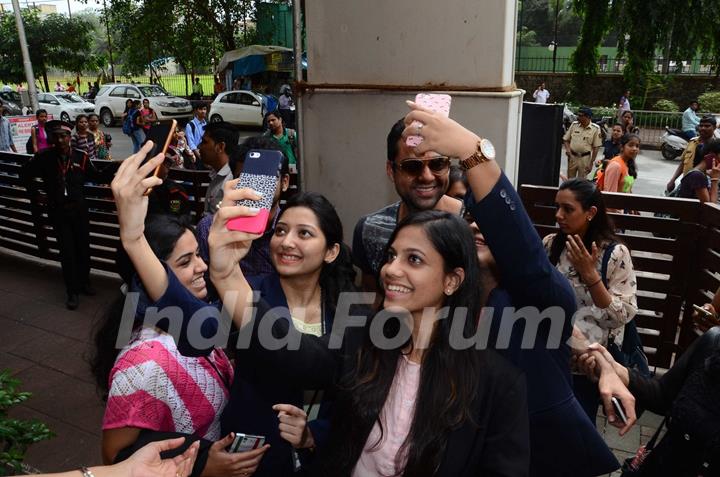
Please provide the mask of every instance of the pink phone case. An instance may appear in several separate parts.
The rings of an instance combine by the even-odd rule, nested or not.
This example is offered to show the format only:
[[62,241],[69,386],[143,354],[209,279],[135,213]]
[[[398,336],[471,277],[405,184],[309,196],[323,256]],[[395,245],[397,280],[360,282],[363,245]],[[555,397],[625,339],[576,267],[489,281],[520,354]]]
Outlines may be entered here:
[[227,224],[227,230],[240,231],[255,234],[263,234],[266,229],[270,211],[267,209],[261,208],[256,216],[248,217],[239,217],[229,220]]
[[[434,112],[439,113],[448,118],[451,104],[451,96],[444,94],[436,94],[420,93],[416,95],[415,103]],[[421,136],[412,135],[407,137],[406,144],[411,147],[416,147],[424,140]],[[416,127],[420,125],[419,121],[415,121],[410,125]]]

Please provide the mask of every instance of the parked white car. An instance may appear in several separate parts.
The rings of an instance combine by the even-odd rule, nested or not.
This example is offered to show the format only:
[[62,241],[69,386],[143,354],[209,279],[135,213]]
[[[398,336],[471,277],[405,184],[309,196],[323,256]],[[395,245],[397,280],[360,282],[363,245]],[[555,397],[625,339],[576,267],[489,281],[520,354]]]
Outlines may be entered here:
[[125,109],[127,99],[140,100],[149,99],[150,107],[154,109],[159,120],[164,120],[184,118],[191,118],[193,114],[193,108],[189,101],[172,95],[159,85],[133,84],[105,84],[100,89],[95,99],[95,111],[99,116],[104,126],[109,127],[116,121],[120,120]]
[[94,105],[88,102],[78,95],[74,93],[57,92],[51,93],[39,93],[38,96],[39,109],[44,109],[54,118],[73,123],[79,114],[88,114],[94,112]]
[[240,125],[263,126],[264,110],[262,95],[249,91],[241,90],[222,92],[217,96],[210,106],[209,115],[209,122],[216,122],[226,121],[233,124]]

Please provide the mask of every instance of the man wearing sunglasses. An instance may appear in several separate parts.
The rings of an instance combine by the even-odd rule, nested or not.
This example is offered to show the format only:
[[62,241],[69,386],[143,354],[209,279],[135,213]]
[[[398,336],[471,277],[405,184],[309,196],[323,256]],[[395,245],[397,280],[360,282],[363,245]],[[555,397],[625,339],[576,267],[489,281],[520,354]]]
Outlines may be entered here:
[[445,195],[449,186],[450,159],[433,152],[429,152],[419,157],[414,154],[412,147],[408,147],[401,135],[405,127],[402,119],[394,124],[387,138],[387,154],[386,171],[399,196],[400,200],[360,219],[356,225],[353,237],[353,257],[355,264],[363,271],[363,290],[374,292],[377,288],[377,276],[387,243],[398,222],[410,213],[432,209],[443,210],[461,215],[463,208],[462,202]]
[[578,121],[572,123],[565,134],[563,138],[565,150],[568,160],[567,178],[570,179],[577,177],[585,178],[590,172],[601,145],[601,136],[599,126],[591,122],[592,116],[592,109],[583,106],[579,110],[577,115]]

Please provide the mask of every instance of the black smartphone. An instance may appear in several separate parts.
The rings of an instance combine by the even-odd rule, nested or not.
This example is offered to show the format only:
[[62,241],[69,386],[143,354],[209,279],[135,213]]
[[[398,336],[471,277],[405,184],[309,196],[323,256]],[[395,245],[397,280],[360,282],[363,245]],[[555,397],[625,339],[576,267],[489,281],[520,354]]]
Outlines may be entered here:
[[[177,121],[173,119],[170,122],[157,124],[152,126],[148,134],[146,139],[153,142],[153,147],[146,157],[146,161],[161,153],[165,154],[169,147],[177,127]],[[153,175],[157,176],[161,167],[159,165],[154,171]]]
[[271,150],[252,150],[247,153],[237,188],[251,188],[263,194],[262,198],[258,201],[245,200],[239,201],[238,205],[260,208],[260,212],[256,216],[238,217],[230,220],[227,225],[227,229],[257,234],[264,234],[275,194],[279,185],[280,173],[284,156],[281,151]]

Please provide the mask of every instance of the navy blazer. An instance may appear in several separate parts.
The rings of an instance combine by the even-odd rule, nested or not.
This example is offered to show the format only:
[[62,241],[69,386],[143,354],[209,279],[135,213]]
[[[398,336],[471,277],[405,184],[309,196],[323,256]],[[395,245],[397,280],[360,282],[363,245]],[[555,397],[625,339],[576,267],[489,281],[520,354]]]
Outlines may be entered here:
[[[288,476],[295,475],[293,469],[292,445],[280,437],[277,414],[271,407],[277,403],[290,404],[302,409],[304,402],[304,392],[302,387],[292,386],[282,379],[273,377],[269,379],[267,373],[259,370],[252,360],[244,359],[241,353],[236,361],[234,377],[230,392],[230,399],[222,414],[221,421],[223,435],[234,432],[265,436],[266,442],[271,446],[265,454],[254,474],[256,477],[269,476]],[[268,307],[288,310],[288,305],[278,275],[273,274],[247,278],[253,290],[260,292],[260,296]],[[322,447],[329,426],[330,402],[330,393],[325,391],[317,419],[308,423],[318,447]],[[325,311],[322,318],[324,330],[330,330],[333,322],[333,312]],[[299,454],[304,467],[310,457],[308,452],[300,451]],[[284,316],[288,321],[290,316]]]
[[[549,320],[544,320],[539,324],[518,320],[512,327],[509,346],[497,350],[526,373],[530,427],[531,462],[530,471],[531,476],[564,476],[583,477],[610,473],[619,467],[619,463],[578,403],[573,394],[570,364],[571,351],[567,343],[572,333],[572,317],[576,310],[575,296],[566,278],[550,263],[541,241],[522,204],[521,200],[504,173],[490,193],[476,204],[469,193],[467,205],[496,261],[500,274],[498,287],[491,291],[486,307],[494,307],[489,345],[497,348],[497,338],[502,327],[508,325],[501,320],[505,308],[533,307],[541,311],[560,306],[564,321],[553,329]],[[536,338],[530,349],[522,349],[522,340],[526,330]],[[552,343],[560,334],[559,346]]]

